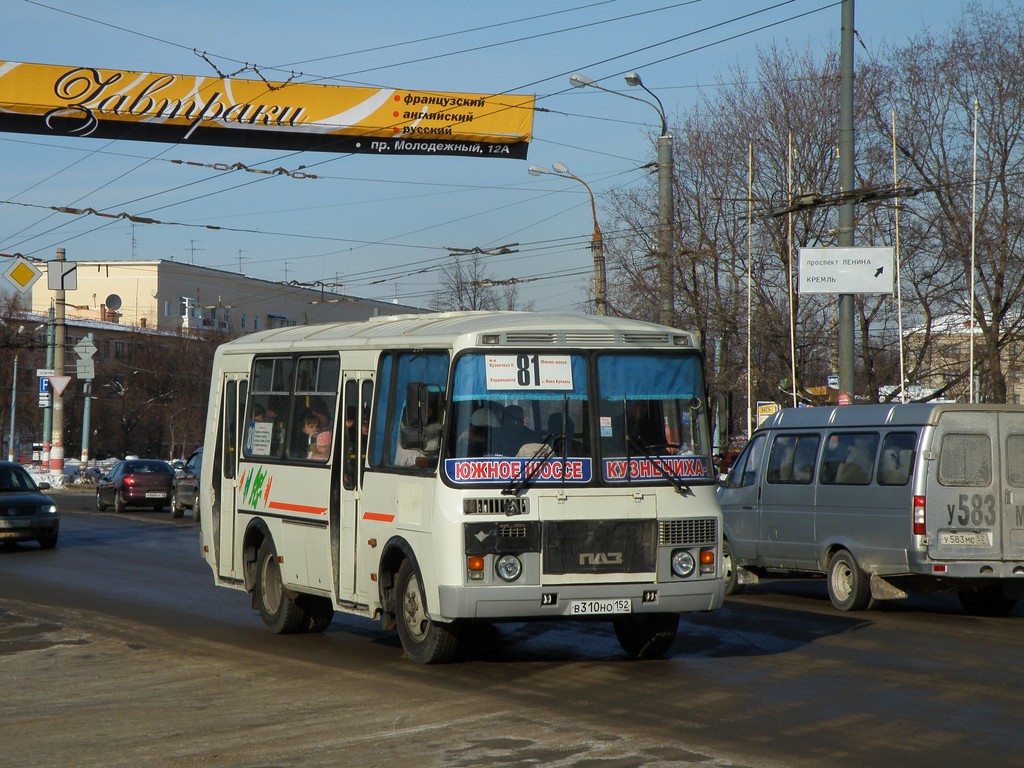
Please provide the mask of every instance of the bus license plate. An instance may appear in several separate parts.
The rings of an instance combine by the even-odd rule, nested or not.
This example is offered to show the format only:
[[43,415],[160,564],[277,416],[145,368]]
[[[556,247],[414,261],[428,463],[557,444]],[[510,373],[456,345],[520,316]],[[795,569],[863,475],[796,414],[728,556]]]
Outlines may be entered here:
[[577,600],[570,600],[568,608],[568,615],[587,615],[620,614],[631,613],[631,600],[627,598],[613,599]]
[[939,537],[940,545],[949,546],[958,546],[987,547],[991,546],[991,532],[940,532]]

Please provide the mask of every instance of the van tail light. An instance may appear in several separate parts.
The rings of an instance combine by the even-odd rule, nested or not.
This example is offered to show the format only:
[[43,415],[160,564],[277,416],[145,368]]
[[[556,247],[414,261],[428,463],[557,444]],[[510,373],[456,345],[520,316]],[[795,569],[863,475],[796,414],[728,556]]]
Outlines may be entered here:
[[914,495],[913,500],[913,535],[926,535],[926,520],[925,513],[926,507],[925,500],[925,496]]

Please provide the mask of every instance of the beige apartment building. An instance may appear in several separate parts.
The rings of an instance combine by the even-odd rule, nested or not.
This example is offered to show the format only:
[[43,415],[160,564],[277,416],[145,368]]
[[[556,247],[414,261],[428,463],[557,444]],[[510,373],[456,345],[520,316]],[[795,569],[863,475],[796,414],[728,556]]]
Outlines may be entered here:
[[[374,316],[422,311],[414,307],[348,296],[320,289],[270,282],[230,272],[167,260],[123,261],[77,261],[74,273],[76,289],[64,291],[65,316],[70,325],[76,320],[98,320],[171,333],[203,331],[223,333],[226,338],[270,328],[326,322],[363,320]],[[37,264],[44,274],[31,288],[31,312],[46,314],[56,294],[48,289],[47,264]]]

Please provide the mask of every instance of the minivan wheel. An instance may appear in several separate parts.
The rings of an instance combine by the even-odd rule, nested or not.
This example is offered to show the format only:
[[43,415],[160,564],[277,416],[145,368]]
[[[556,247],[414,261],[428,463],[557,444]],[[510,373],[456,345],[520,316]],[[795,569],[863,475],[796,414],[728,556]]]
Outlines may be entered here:
[[724,585],[724,592],[725,596],[740,594],[743,590],[745,586],[737,581],[736,566],[730,544],[726,538],[723,540],[722,555],[722,562]]
[[829,597],[836,608],[842,611],[860,611],[867,607],[871,598],[869,579],[861,570],[852,554],[846,550],[839,550],[832,557],[829,563],[827,579]]
[[183,517],[184,511],[184,507],[180,504],[179,493],[177,489],[175,489],[171,501],[171,518],[179,518]]
[[1016,600],[1005,596],[1001,586],[992,586],[971,589],[959,590],[957,595],[964,609],[971,614],[983,616],[999,616],[1008,614],[1016,605]]

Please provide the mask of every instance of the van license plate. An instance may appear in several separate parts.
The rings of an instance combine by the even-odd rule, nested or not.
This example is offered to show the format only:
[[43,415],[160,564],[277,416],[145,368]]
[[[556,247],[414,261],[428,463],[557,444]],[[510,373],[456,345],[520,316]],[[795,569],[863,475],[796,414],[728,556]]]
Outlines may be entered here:
[[614,599],[576,600],[569,601],[568,615],[586,615],[619,614],[631,613],[631,600],[627,598]]
[[939,537],[940,545],[947,546],[958,546],[987,547],[991,546],[991,532],[940,532]]

